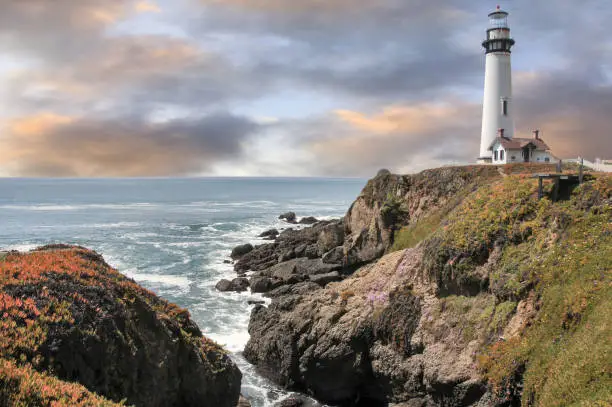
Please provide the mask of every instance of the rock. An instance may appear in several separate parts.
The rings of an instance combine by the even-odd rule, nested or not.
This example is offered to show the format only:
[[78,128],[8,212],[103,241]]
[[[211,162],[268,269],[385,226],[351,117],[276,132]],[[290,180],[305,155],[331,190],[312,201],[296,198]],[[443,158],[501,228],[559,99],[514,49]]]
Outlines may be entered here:
[[221,292],[226,292],[231,291],[232,283],[232,282],[226,279],[223,279],[219,281],[215,286],[216,289]]
[[224,260],[223,263],[226,264],[230,264],[233,262],[230,260]]
[[304,218],[300,219],[299,224],[306,225],[311,225],[316,223],[319,221],[314,217],[311,216],[307,217],[302,217]]
[[250,280],[251,293],[265,293],[278,287],[284,284],[283,283],[282,280],[275,280],[271,278],[267,277],[252,277]]
[[279,231],[276,229],[272,229],[265,231],[258,236],[261,238],[267,239],[269,240],[273,240],[279,235]]
[[310,227],[299,230],[288,229],[279,234],[274,243],[259,245],[251,251],[240,258],[234,265],[234,269],[238,272],[250,270],[257,271],[263,270],[272,266],[295,258],[306,257],[313,259],[321,256],[328,251],[343,244],[343,228],[341,220],[333,220],[331,221],[322,221]]
[[249,305],[261,305],[265,304],[265,301],[261,300],[248,300],[247,303]]
[[274,298],[287,295],[303,295],[320,289],[322,287],[320,285],[311,281],[305,281],[290,285],[283,285],[268,292],[264,294],[265,297]]
[[322,255],[322,259],[323,263],[334,264],[343,264],[344,262],[344,248],[343,246],[339,246]]
[[322,256],[329,251],[335,248],[344,244],[345,237],[343,224],[340,222],[336,222],[334,223],[330,223],[322,227],[317,235],[317,239],[316,243],[319,256]]
[[303,407],[305,403],[304,404],[304,400],[301,399],[296,397],[290,397],[274,404],[274,407]]
[[336,271],[335,271],[325,274],[313,275],[309,276],[310,281],[311,281],[321,286],[324,286],[332,282],[341,281],[342,279],[341,275]]
[[238,403],[236,407],[251,407],[251,403],[243,396],[241,394]]
[[[78,405],[101,405],[91,397],[96,393],[117,403],[122,400],[128,405],[157,407],[211,405],[223,407],[235,407],[239,398],[241,374],[224,349],[204,337],[190,317],[189,312],[163,300],[113,269],[96,253],[79,247],[63,246],[28,253],[16,254],[2,262],[0,273],[0,296],[14,304],[14,308],[31,320],[30,330],[22,332],[0,327],[0,336],[4,341],[1,364],[18,363],[20,367],[11,369],[12,378],[8,387],[0,385],[0,398],[10,404],[10,399],[32,401],[37,405],[55,405],[55,395],[79,395]],[[19,383],[29,386],[27,397],[20,393]],[[30,383],[51,387],[52,392],[43,392]],[[0,384],[5,379],[3,366],[0,370]],[[15,281],[5,285],[8,276]],[[37,363],[35,369],[24,363]],[[35,332],[45,332],[42,337]]]
[[256,271],[265,269],[270,267],[273,265],[278,263],[278,257],[279,245],[276,243],[270,243],[258,246],[248,253],[240,258],[234,265],[234,269],[238,272],[251,270]]
[[284,220],[289,223],[296,223],[296,214],[293,212],[288,212],[281,214],[279,217],[279,219]]
[[[353,275],[329,288],[313,289],[305,282],[291,286],[283,286],[269,292],[273,302],[266,308],[262,307],[253,310],[249,325],[250,339],[244,351],[245,358],[256,365],[263,374],[285,388],[306,391],[326,404],[337,405],[354,405],[360,400],[359,405],[382,406],[392,401],[409,406],[440,406],[439,400],[445,400],[449,406],[471,405],[482,398],[485,388],[473,366],[474,350],[462,342],[462,327],[447,324],[437,317],[431,324],[420,326],[422,312],[432,314],[439,306],[435,299],[422,300],[419,293],[431,292],[435,285],[426,287],[405,285],[405,281],[420,281],[422,249],[411,249],[389,254],[371,265],[365,266]],[[308,284],[315,284],[313,280],[320,278],[322,283],[340,278],[339,272],[310,275]]]
[[215,287],[218,291],[223,292],[231,292],[229,291],[238,292],[243,292],[248,290],[249,286],[249,280],[243,277],[239,277],[231,281],[223,279],[218,282]]
[[250,244],[245,244],[236,247],[232,250],[231,254],[231,258],[235,260],[238,259],[251,252],[255,248]]

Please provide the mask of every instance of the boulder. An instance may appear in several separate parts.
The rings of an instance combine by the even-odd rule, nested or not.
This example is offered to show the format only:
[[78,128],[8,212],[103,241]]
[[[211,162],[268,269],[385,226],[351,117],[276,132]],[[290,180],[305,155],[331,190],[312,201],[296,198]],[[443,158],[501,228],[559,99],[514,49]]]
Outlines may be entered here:
[[278,287],[284,284],[283,283],[282,280],[277,280],[267,277],[258,276],[250,278],[250,285],[252,293],[265,293]]
[[284,220],[289,223],[296,223],[296,216],[295,212],[287,212],[285,213],[284,213],[279,216],[279,219]]
[[341,275],[336,271],[334,271],[329,273],[309,276],[310,281],[311,281],[321,286],[324,286],[332,282],[341,281],[342,279]]
[[226,279],[223,279],[218,282],[215,287],[218,291],[223,292],[229,292],[231,291],[236,292],[240,292],[247,291],[249,287],[249,280],[243,277],[239,277],[234,279],[230,281]]
[[343,264],[344,260],[344,248],[343,246],[339,246],[322,255],[322,259],[323,263],[332,264]]
[[236,247],[232,250],[231,254],[231,258],[235,260],[238,259],[251,252],[255,248],[250,244],[245,244]]
[[306,225],[311,225],[317,223],[318,221],[315,217],[309,216],[308,217],[304,217],[300,219],[299,224]]
[[276,229],[269,229],[260,234],[259,237],[262,238],[269,240],[273,240],[279,235],[279,231]]
[[339,222],[334,222],[326,225],[319,230],[316,243],[319,256],[321,256],[330,250],[336,247],[343,245],[345,239],[343,223]]

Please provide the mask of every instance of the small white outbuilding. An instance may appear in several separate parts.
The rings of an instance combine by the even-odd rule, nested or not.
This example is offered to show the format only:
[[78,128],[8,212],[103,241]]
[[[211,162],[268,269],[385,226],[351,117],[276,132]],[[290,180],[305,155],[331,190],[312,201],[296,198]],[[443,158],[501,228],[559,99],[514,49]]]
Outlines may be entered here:
[[498,137],[496,137],[487,150],[492,151],[492,164],[505,164],[522,162],[541,163],[556,163],[557,159],[552,154],[548,146],[539,136],[539,131],[534,131],[534,138],[506,138],[502,129],[500,129]]

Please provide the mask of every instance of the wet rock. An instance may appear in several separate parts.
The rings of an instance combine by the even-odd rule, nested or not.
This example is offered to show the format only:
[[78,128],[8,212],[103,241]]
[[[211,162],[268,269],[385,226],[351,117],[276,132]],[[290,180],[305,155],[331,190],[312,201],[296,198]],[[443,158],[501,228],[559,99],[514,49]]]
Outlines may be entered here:
[[226,264],[230,264],[233,262],[230,260],[224,260],[223,263]]
[[251,293],[265,293],[278,287],[284,284],[282,280],[277,280],[267,277],[263,277],[257,276],[259,277],[252,277],[250,280]]
[[248,300],[247,303],[249,305],[261,305],[265,304],[265,301],[261,300]]
[[309,216],[310,217],[305,217],[301,219],[300,218],[299,224],[306,225],[311,225],[317,223],[318,221],[315,217]]
[[235,260],[238,259],[251,252],[255,248],[250,244],[245,244],[236,247],[232,250],[231,254],[231,258]]
[[238,403],[236,407],[251,407],[251,405],[250,401],[243,396],[241,395],[238,401]]
[[279,219],[284,220],[289,223],[296,223],[296,216],[295,212],[287,212],[285,213],[284,213],[279,216]]
[[240,292],[247,291],[249,287],[249,280],[243,277],[239,277],[230,281],[226,279],[223,279],[218,282],[215,287],[218,291],[223,292]]
[[269,240],[274,240],[278,236],[280,232],[276,229],[270,229],[266,231],[265,231],[258,236],[261,238],[263,238]]
[[274,407],[303,407],[305,404],[303,399],[295,397],[290,397],[274,404]]

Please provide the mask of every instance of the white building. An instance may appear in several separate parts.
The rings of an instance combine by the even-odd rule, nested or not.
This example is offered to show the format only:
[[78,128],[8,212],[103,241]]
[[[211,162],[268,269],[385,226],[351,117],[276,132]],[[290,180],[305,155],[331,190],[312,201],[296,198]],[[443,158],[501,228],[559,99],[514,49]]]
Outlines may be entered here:
[[498,6],[496,11],[489,14],[490,25],[487,31],[487,39],[481,44],[485,48],[486,58],[482,126],[480,150],[478,161],[482,163],[491,163],[493,159],[493,152],[490,148],[497,136],[500,129],[504,129],[504,137],[512,140],[514,133],[513,107],[512,100],[511,59],[511,49],[515,42],[510,36],[510,31],[507,21],[508,13],[501,10]]
[[497,164],[505,164],[521,162],[548,163],[556,163],[558,160],[552,154],[548,146],[539,136],[539,131],[534,131],[534,138],[506,138],[504,132],[501,128],[499,134],[493,141],[488,148],[492,158],[490,163]]

